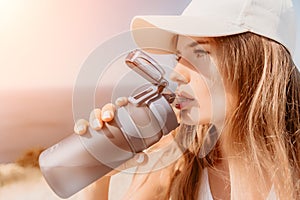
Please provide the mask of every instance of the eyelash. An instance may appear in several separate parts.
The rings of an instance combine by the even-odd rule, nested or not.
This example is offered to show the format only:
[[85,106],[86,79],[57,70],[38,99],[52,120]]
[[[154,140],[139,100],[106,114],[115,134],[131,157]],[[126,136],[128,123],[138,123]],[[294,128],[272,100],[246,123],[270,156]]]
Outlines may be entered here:
[[209,52],[202,49],[196,49],[192,52],[195,53],[197,58],[202,57],[204,55],[210,54],[209,53]]
[[179,62],[181,58],[181,55],[176,54],[175,57],[176,61]]
[[[210,53],[209,51],[206,51],[202,49],[196,49],[192,52],[197,55],[195,56],[198,58],[199,58],[203,56],[204,55],[206,55]],[[179,62],[182,57],[180,54],[176,54],[175,57],[176,61]]]

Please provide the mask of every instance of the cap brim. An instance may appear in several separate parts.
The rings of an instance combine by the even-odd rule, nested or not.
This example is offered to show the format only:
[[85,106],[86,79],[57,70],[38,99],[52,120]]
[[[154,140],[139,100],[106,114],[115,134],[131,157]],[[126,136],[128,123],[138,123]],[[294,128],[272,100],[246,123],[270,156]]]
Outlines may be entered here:
[[243,28],[236,24],[230,23],[230,20],[218,18],[218,16],[151,16],[137,16],[132,20],[131,27],[132,33],[135,41],[140,48],[145,49],[154,53],[170,53],[176,51],[176,43],[174,40],[176,39],[175,35],[182,35],[192,37],[216,37],[236,34],[245,32],[249,31],[247,29]]

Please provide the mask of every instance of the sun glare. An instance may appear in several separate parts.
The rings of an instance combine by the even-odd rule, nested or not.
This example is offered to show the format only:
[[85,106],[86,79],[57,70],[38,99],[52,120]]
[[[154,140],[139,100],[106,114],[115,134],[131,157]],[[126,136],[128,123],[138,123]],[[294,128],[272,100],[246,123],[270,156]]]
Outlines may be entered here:
[[13,22],[20,17],[20,14],[24,6],[26,1],[24,0],[0,0],[0,24],[2,28]]

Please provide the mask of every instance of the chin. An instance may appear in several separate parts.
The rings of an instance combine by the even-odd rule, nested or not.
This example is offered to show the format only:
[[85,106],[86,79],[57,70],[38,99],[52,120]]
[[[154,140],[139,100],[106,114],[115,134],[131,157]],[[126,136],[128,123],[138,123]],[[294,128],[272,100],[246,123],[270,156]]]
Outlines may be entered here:
[[204,111],[202,116],[200,113],[202,113],[201,112],[199,108],[193,108],[195,109],[183,110],[180,113],[180,123],[182,123],[188,125],[196,125],[207,124],[211,122],[210,117],[204,115]]

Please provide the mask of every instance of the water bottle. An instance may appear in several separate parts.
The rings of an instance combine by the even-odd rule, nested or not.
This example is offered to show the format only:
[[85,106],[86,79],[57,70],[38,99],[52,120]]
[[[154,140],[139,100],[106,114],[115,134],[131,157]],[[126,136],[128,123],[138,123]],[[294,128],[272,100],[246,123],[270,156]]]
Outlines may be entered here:
[[137,49],[129,53],[125,60],[127,65],[150,82],[150,86],[137,94],[128,97],[129,103],[125,106],[121,107],[116,110],[114,121],[105,124],[101,130],[97,131],[89,127],[85,135],[81,135],[73,134],[56,144],[42,152],[39,158],[40,168],[44,177],[48,184],[56,194],[62,198],[67,198],[71,196],[108,173],[136,155],[160,140],[163,135],[167,134],[178,126],[177,118],[170,104],[174,100],[175,96],[172,92],[164,93],[164,92],[169,83],[163,78],[164,72],[157,62],[142,51]]

